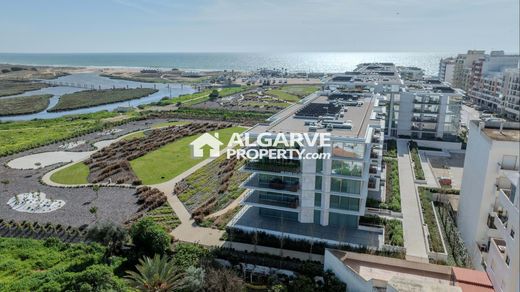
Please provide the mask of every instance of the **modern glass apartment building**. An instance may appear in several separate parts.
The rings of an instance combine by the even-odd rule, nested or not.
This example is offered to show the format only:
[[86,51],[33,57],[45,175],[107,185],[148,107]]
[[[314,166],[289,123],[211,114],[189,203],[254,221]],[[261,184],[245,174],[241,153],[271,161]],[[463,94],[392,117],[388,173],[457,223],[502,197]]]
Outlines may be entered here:
[[381,192],[381,172],[384,118],[384,108],[378,104],[382,97],[369,93],[358,96],[355,103],[330,97],[330,93],[321,92],[309,98],[303,103],[292,107],[279,114],[277,119],[269,124],[258,125],[250,130],[249,134],[253,136],[263,133],[274,135],[281,133],[288,136],[292,133],[329,133],[331,141],[328,145],[304,145],[298,150],[303,150],[307,153],[322,153],[330,155],[330,159],[274,159],[248,160],[242,170],[252,174],[242,185],[249,190],[242,203],[247,206],[232,220],[231,225],[249,231],[260,231],[303,239],[320,240],[378,247],[382,244],[382,230],[369,230],[359,226],[359,217],[365,215],[366,198],[384,199],[384,192]]

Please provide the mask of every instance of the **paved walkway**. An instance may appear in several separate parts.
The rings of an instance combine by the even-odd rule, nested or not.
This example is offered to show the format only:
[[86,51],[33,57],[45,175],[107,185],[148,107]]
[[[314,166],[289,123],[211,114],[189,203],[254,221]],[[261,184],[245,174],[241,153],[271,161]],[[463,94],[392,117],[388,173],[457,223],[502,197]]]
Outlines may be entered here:
[[423,227],[421,221],[421,211],[419,205],[417,190],[414,180],[413,172],[411,167],[409,151],[407,144],[408,141],[399,139],[397,142],[398,158],[399,178],[400,182],[401,204],[403,219],[404,244],[407,251],[406,254],[406,259],[409,260],[423,262],[428,262],[428,258]]

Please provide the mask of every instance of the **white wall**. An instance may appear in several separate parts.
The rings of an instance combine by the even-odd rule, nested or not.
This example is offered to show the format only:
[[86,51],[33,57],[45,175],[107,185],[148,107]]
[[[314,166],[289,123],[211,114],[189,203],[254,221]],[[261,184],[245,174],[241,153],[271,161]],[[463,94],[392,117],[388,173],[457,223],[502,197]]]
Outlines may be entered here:
[[347,285],[346,291],[351,292],[359,292],[372,291],[372,284],[368,281],[365,280],[359,275],[348,267],[347,267],[336,257],[329,251],[325,249],[324,262],[324,271],[332,271],[338,279]]

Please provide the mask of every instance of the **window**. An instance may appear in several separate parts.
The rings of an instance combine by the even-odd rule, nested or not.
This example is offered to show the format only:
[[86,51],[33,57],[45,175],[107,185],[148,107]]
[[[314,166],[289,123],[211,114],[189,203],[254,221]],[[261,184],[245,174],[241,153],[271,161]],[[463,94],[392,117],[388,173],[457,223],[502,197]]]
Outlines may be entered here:
[[331,179],[331,191],[336,192],[348,193],[355,194],[360,194],[361,188],[361,182],[359,181],[346,179],[332,178]]
[[329,225],[331,226],[349,228],[356,228],[358,224],[358,218],[357,216],[342,214],[331,212],[329,214]]
[[314,206],[317,207],[321,207],[321,197],[322,199],[321,193],[315,193],[314,200]]
[[320,176],[316,176],[315,179],[315,189],[317,190],[321,190],[322,188],[322,177]]
[[332,171],[331,169],[332,174],[336,174],[348,176],[355,176],[359,177],[362,175],[363,163],[361,162],[352,161],[332,160]]
[[330,208],[346,210],[355,211],[359,211],[359,199],[357,198],[344,197],[340,196],[331,195],[330,198]]
[[333,156],[339,157],[350,158],[363,158],[365,145],[361,143],[336,142],[334,144],[333,142],[332,152]]
[[314,223],[316,224],[320,224],[321,222],[321,211],[319,210],[314,210]]

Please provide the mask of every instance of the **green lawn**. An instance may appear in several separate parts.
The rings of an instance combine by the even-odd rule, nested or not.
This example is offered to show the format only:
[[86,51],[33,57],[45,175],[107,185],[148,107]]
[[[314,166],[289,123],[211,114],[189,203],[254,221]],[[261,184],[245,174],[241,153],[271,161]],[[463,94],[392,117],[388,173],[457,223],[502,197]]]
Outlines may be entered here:
[[[134,160],[130,161],[133,171],[145,185],[156,184],[168,181],[202,161],[208,157],[210,153],[204,152],[204,158],[192,158],[189,144],[200,135],[185,137],[173,142]],[[245,129],[241,127],[233,127],[211,132],[212,133],[218,132],[220,140],[226,145],[231,137],[232,133],[238,132],[242,133]]]
[[128,135],[123,138],[123,140],[127,140],[127,141],[135,139],[142,138],[144,137],[144,132],[142,131],[137,131],[139,132],[135,132]]
[[300,97],[296,96],[297,95],[290,94],[286,92],[281,90],[276,89],[274,90],[270,90],[265,93],[275,96],[280,99],[283,100],[290,102],[296,102],[300,100]]
[[69,185],[78,184],[88,184],[87,178],[89,173],[89,167],[82,162],[78,162],[70,166],[58,171],[51,175],[50,179],[54,182],[64,184],[71,184]]

